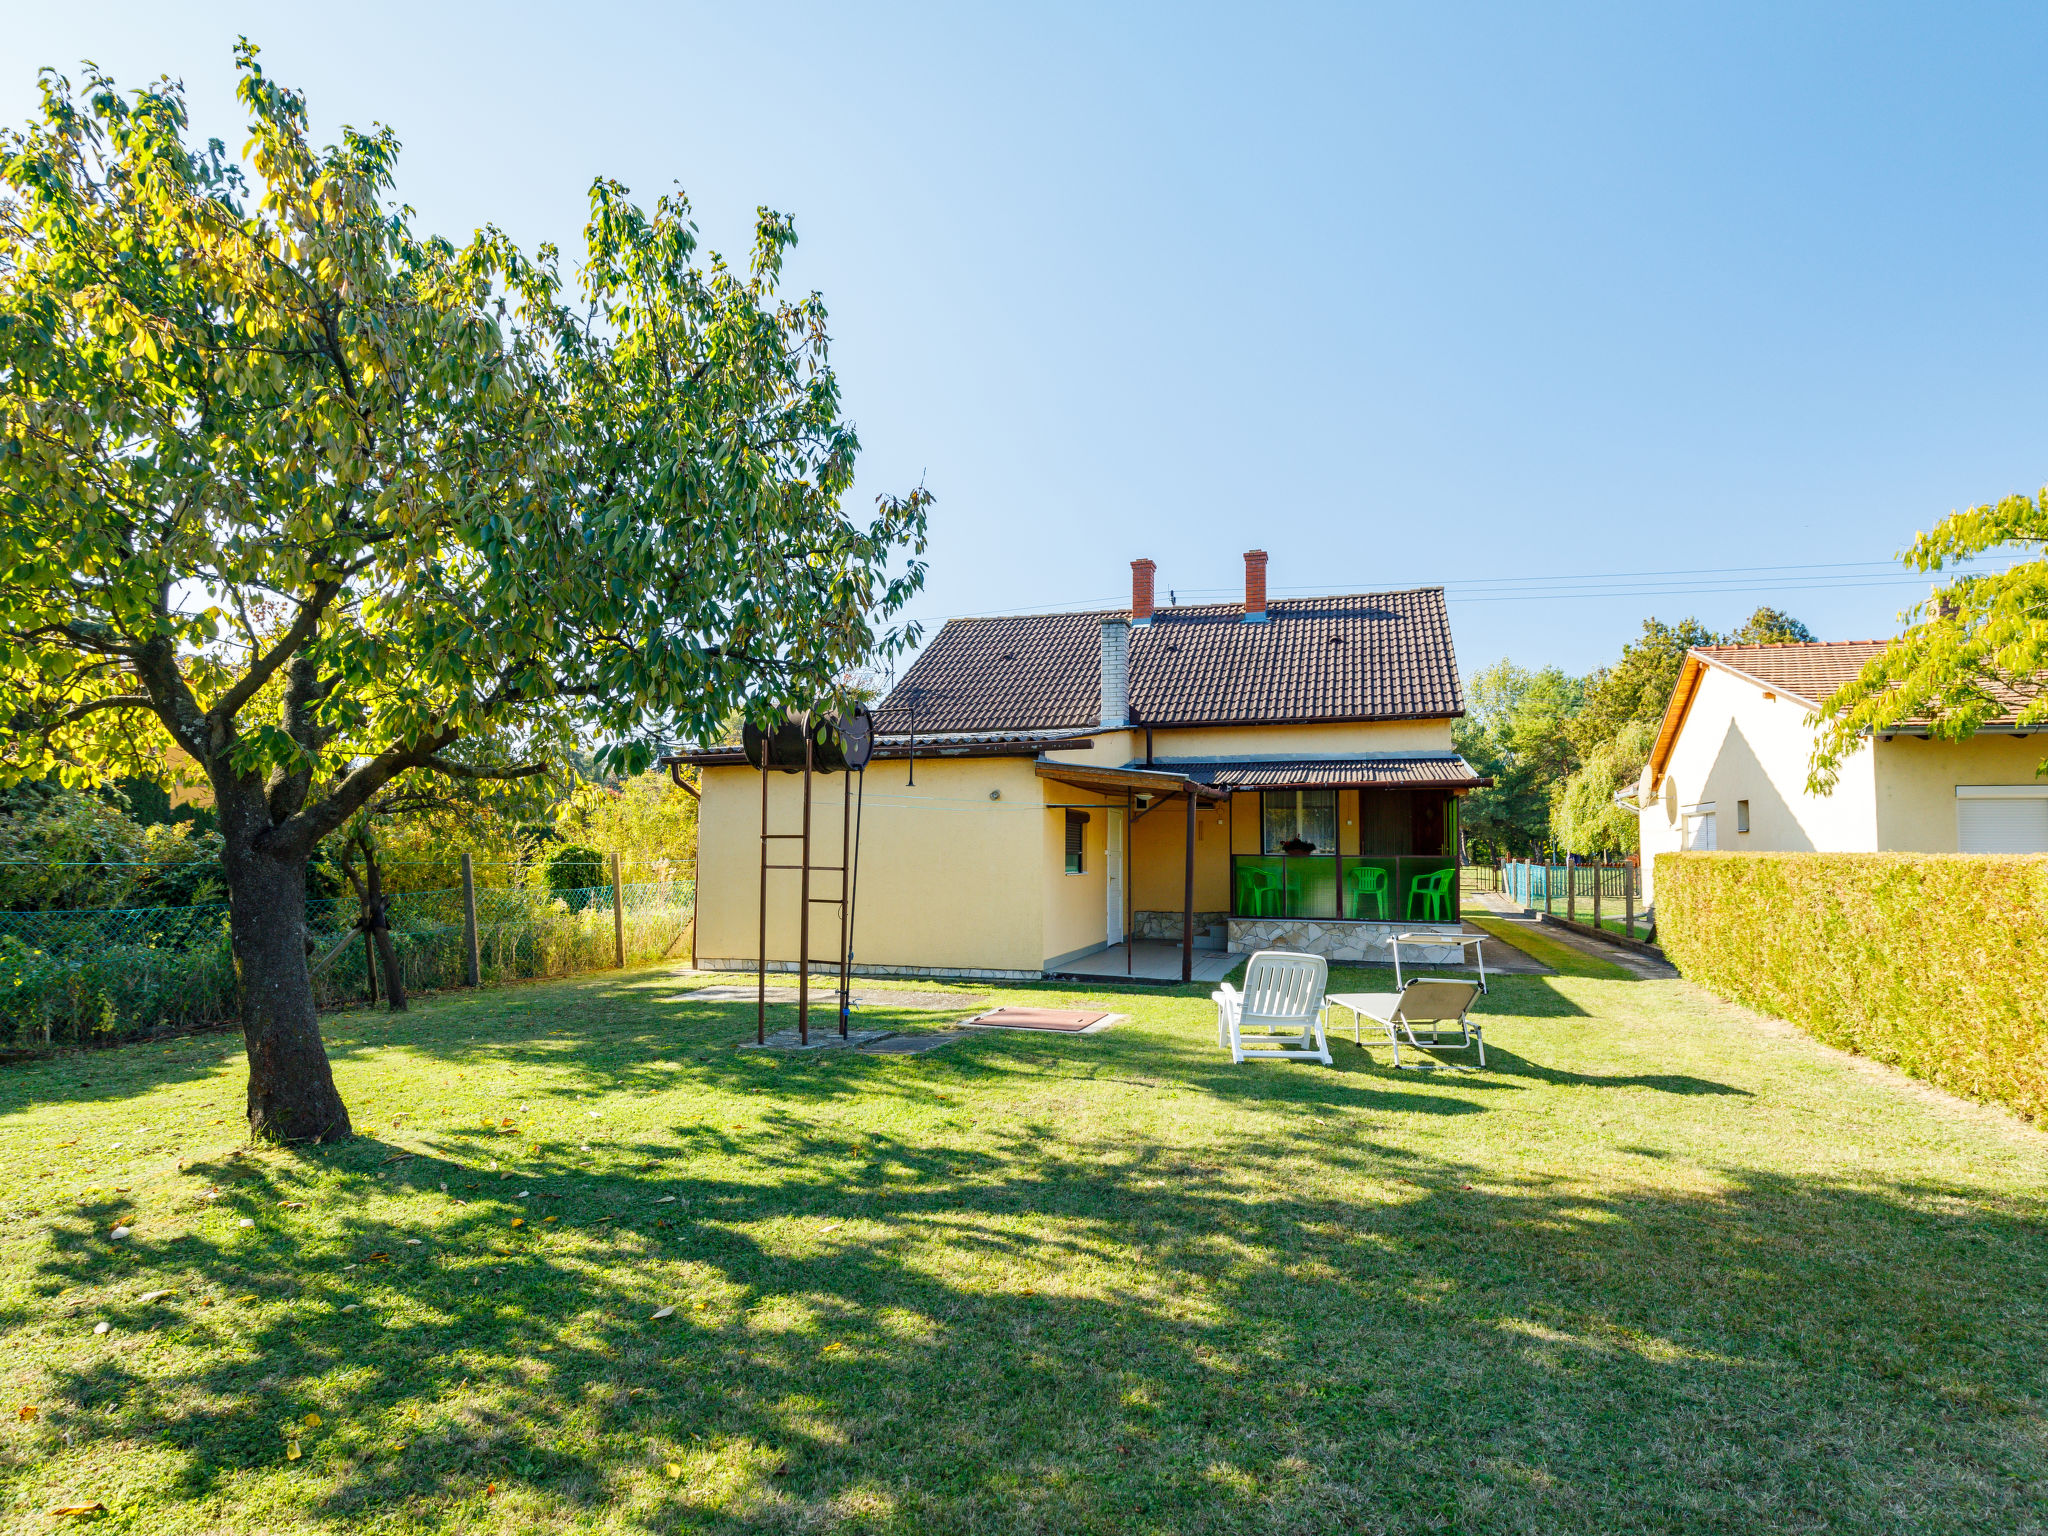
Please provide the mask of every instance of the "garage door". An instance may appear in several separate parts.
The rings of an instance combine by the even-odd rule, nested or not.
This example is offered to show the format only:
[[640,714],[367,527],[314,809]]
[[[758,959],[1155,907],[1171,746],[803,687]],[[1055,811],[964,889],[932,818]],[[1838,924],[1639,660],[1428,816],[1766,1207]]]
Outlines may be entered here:
[[1958,847],[1960,852],[2020,854],[2048,852],[2048,789],[2025,786],[1959,786],[1957,792]]

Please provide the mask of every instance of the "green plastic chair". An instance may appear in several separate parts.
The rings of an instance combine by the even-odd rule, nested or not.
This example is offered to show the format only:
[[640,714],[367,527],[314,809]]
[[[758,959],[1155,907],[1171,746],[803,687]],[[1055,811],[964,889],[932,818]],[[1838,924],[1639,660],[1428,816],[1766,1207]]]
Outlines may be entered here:
[[1407,914],[1407,920],[1416,920],[1418,903],[1422,906],[1421,920],[1450,922],[1452,882],[1456,879],[1457,871],[1453,868],[1417,876],[1410,883]]
[[1278,873],[1270,869],[1255,867],[1242,867],[1239,872],[1240,903],[1247,916],[1281,916],[1282,895]]
[[1356,919],[1364,919],[1365,900],[1369,897],[1376,903],[1379,920],[1386,921],[1389,917],[1389,874],[1385,868],[1375,865],[1357,865],[1346,868],[1345,877],[1347,903]]

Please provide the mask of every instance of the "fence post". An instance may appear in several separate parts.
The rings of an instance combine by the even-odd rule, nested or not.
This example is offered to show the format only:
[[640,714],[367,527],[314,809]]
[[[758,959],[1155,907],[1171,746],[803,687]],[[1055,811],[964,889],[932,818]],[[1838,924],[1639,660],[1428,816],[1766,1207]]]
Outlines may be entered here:
[[464,927],[465,980],[468,987],[475,988],[480,987],[480,945],[475,896],[472,855],[466,851],[461,854],[461,879]]
[[1565,859],[1564,868],[1566,888],[1566,916],[1568,921],[1577,922],[1576,901],[1577,887],[1576,870],[1567,854]]
[[612,896],[614,923],[616,968],[625,967],[625,954],[623,932],[623,906],[620,857],[615,850],[610,856]]
[[1602,886],[1606,866],[1595,863],[1593,875],[1593,926],[1597,932],[1602,926]]
[[1623,877],[1625,912],[1625,926],[1627,934],[1632,939],[1635,935],[1635,895],[1634,888],[1635,866],[1623,862]]

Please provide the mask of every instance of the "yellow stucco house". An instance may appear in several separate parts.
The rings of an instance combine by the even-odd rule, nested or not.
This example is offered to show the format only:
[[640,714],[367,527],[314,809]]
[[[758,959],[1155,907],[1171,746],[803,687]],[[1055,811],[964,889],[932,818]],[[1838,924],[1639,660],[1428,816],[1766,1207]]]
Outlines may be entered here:
[[[1267,602],[1265,553],[1248,552],[1243,603],[1156,607],[1153,561],[1134,561],[1130,609],[949,621],[875,712],[877,748],[858,788],[858,872],[851,941],[856,972],[1026,979],[1051,974],[1154,974],[1220,977],[1249,950],[1281,946],[1347,959],[1384,957],[1390,933],[1457,920],[1458,797],[1484,783],[1452,749],[1451,724],[1464,708],[1441,588]],[[735,746],[685,754],[702,771],[695,962],[706,969],[753,969],[765,905],[769,967],[793,969],[798,951],[798,874],[763,866],[763,801],[771,834],[799,830],[801,776],[752,769]],[[852,774],[816,780],[813,863],[838,864]],[[820,966],[837,954],[837,907],[815,905],[809,959]],[[794,862],[793,841],[777,840],[766,863]],[[813,875],[813,894],[837,895],[837,875]]]
[[1646,895],[1656,853],[1686,850],[1791,851],[2048,852],[2048,781],[2035,776],[2048,742],[2015,720],[2026,700],[2014,693],[2004,714],[1963,741],[1940,741],[1908,726],[1871,736],[1843,765],[1832,795],[1806,793],[1807,766],[1815,738],[1808,716],[1885,647],[1882,641],[1701,647],[1688,652],[1641,782],[1626,802],[1637,808]]

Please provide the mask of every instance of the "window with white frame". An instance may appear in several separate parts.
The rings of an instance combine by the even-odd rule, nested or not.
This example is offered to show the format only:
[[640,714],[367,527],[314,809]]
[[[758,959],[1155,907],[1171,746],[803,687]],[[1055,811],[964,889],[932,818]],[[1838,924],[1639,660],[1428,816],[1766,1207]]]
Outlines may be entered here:
[[2048,785],[1956,786],[1957,848],[1962,853],[2019,854],[2048,852]]
[[1716,804],[1703,803],[1685,808],[1683,812],[1683,848],[1687,851],[1713,851],[1716,847]]

